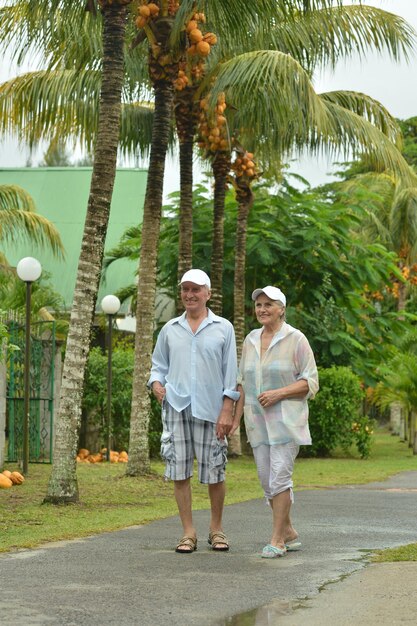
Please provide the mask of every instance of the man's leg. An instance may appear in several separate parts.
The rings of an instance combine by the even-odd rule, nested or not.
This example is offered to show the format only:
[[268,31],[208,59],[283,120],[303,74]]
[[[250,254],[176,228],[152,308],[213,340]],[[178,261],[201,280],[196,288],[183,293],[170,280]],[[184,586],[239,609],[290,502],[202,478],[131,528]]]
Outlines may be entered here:
[[[206,421],[193,419],[193,433],[194,449],[198,464],[198,475],[200,483],[208,485],[208,492],[211,508],[210,533],[223,533],[222,526],[222,520],[225,497],[225,468],[227,460],[227,441],[218,439],[216,433],[216,424]],[[216,540],[213,549],[222,550],[228,550],[228,544]]]
[[210,531],[222,531],[222,518],[224,506],[225,496],[225,482],[224,481],[214,484],[209,484],[208,489],[211,506],[211,512]]
[[[193,467],[193,459],[194,455],[189,421],[192,415],[189,407],[178,413],[166,400],[162,412],[163,432],[161,440],[161,453],[166,462],[165,477],[174,481],[174,493],[178,508],[180,518],[183,528],[183,536],[195,540],[196,532],[193,526],[192,511],[191,479]],[[178,545],[176,550],[182,552],[190,552],[194,550],[191,541],[187,544]]]
[[[196,532],[193,525],[192,512],[192,498],[190,478],[183,480],[178,480],[174,481],[174,492],[179,512],[179,514],[183,528],[183,535],[195,539],[196,537]],[[190,547],[184,546],[179,549],[182,551],[191,551]]]
[[[224,481],[217,483],[208,485],[208,490],[211,506],[211,510],[210,531],[214,533],[218,532],[223,533],[222,524],[222,520],[226,490]],[[216,544],[216,549],[220,551],[228,549],[228,544],[217,541]]]

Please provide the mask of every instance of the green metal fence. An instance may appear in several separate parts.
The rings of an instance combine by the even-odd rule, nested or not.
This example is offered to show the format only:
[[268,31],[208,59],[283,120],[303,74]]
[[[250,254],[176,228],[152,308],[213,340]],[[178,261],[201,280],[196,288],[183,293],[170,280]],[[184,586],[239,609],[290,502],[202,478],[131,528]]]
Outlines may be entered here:
[[[54,388],[54,368],[56,348],[56,341],[55,322],[46,321],[33,323],[31,327],[30,366],[29,432],[29,462],[35,462],[48,463],[52,462]],[[24,376],[25,330],[24,325],[16,321],[12,321],[8,323],[9,329],[9,342],[20,348],[11,353],[8,360],[7,383],[7,408],[8,460],[17,462],[23,458],[24,396]]]

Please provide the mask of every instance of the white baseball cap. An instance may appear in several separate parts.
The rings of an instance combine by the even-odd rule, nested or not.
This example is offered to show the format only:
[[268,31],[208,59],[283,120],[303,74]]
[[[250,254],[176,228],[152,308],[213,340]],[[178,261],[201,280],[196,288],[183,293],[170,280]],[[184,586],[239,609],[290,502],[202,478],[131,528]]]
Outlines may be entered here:
[[199,269],[191,269],[184,273],[181,279],[180,284],[187,282],[191,282],[198,285],[206,285],[210,290],[211,286],[211,282],[209,276],[203,271]]
[[276,301],[280,301],[286,307],[286,297],[282,291],[278,288],[273,286],[265,286],[267,287],[255,289],[252,294],[252,300],[255,301],[260,294],[263,293],[270,299]]

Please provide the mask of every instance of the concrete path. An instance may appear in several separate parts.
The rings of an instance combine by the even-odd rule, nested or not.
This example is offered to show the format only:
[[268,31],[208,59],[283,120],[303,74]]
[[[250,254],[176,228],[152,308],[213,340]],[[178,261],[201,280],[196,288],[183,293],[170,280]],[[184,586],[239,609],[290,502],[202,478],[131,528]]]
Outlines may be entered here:
[[[345,612],[337,617],[330,611],[337,602],[334,596],[353,580],[360,581],[347,595],[347,605],[361,614],[369,604],[358,591],[362,586],[362,577],[376,570],[388,572],[389,566],[366,566],[366,553],[372,550],[417,542],[417,471],[400,474],[386,482],[360,486],[297,492],[293,518],[303,544],[303,550],[270,561],[258,558],[260,551],[270,536],[270,512],[262,500],[225,507],[225,528],[232,545],[230,553],[213,553],[207,546],[208,511],[196,511],[195,518],[199,539],[198,552],[180,556],[172,550],[181,534],[178,519],[170,518],[147,525],[78,540],[45,545],[41,548],[0,555],[0,624],[23,625],[113,625],[170,626],[281,625],[322,624],[336,626],[347,624],[396,624],[379,617],[374,621],[358,622]],[[393,578],[385,574],[375,583],[380,591],[378,603],[392,599],[392,585],[406,589],[406,581],[411,574],[415,588],[416,564],[399,564]]]

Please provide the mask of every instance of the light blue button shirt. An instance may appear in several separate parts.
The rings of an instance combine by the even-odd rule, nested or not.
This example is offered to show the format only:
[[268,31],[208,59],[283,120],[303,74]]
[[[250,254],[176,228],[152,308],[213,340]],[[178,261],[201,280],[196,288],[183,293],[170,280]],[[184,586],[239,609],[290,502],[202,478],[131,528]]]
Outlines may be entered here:
[[166,389],[166,399],[175,410],[181,411],[191,404],[191,413],[196,418],[216,423],[222,407],[224,395],[237,402],[240,394],[236,391],[237,369],[237,360],[234,328],[229,321],[216,315],[208,308],[208,314],[194,335],[184,314],[169,321],[160,331],[152,358],[152,367],[148,385],[158,380]]

